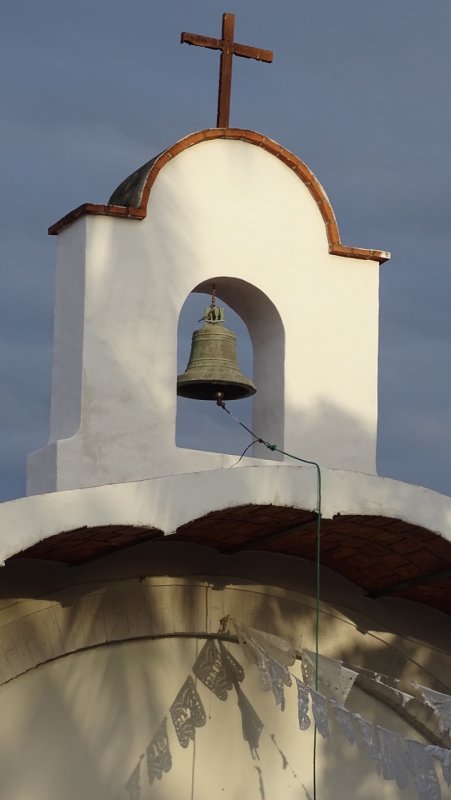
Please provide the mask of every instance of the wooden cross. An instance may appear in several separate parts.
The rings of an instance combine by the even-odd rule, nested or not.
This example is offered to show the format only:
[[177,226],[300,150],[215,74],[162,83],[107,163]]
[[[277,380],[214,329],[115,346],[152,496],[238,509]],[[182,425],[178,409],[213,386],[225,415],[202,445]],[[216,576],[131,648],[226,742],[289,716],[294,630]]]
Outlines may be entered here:
[[224,13],[222,20],[222,38],[218,39],[196,34],[181,32],[181,43],[200,46],[221,51],[219,87],[218,96],[217,128],[229,128],[230,103],[232,74],[232,63],[233,55],[270,63],[274,60],[272,51],[264,50],[234,42],[234,29],[235,15],[230,13]]

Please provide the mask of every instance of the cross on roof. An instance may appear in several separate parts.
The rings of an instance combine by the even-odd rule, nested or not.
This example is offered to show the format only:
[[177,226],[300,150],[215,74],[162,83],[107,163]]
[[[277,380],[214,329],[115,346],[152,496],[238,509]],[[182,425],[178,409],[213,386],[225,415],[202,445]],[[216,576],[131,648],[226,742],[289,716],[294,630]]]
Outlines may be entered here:
[[232,72],[232,60],[234,55],[255,60],[271,63],[273,59],[273,51],[265,50],[234,42],[234,29],[235,15],[230,13],[224,13],[222,20],[222,38],[218,39],[196,34],[181,32],[181,43],[200,46],[221,51],[218,99],[217,128],[229,128],[230,103]]

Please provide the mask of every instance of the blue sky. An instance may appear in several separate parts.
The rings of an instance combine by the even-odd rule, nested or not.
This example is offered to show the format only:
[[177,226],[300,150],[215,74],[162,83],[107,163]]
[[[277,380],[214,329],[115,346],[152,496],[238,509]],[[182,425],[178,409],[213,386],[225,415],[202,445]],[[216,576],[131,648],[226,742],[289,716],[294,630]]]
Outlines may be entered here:
[[[346,244],[391,250],[393,260],[381,270],[380,409],[378,472],[451,494],[451,360],[450,269],[451,103],[449,99],[451,74],[451,7],[448,0],[379,0],[378,4],[363,0],[264,3],[248,0],[225,6],[217,0],[167,0],[163,5],[149,0],[76,2],[18,0],[2,9],[0,31],[0,141],[2,155],[0,265],[0,500],[24,494],[25,454],[47,443],[49,418],[53,288],[55,240],[46,233],[48,225],[82,202],[105,202],[115,186],[139,165],[186,134],[215,124],[218,69],[218,53],[179,44],[182,29],[219,37],[222,11],[236,13],[236,40],[275,51],[272,66],[235,58],[231,126],[256,129],[281,143],[305,161],[325,187],[337,216],[342,238]],[[212,415],[207,424],[212,443],[224,436]],[[233,444],[238,451],[248,442],[237,436]]]

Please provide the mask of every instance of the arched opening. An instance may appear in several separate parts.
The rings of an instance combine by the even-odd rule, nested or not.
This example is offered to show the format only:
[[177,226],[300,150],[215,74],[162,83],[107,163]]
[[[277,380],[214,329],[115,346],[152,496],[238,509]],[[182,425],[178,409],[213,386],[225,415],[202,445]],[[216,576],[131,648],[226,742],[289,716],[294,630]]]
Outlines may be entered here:
[[[249,443],[249,436],[244,429],[234,423],[214,402],[194,400],[182,397],[177,397],[176,446],[185,448],[233,454],[241,454]],[[192,334],[194,330],[200,328],[202,324],[199,319],[210,302],[210,296],[206,294],[197,293],[187,296],[179,318],[178,338],[177,371],[179,375],[185,371],[190,354]],[[225,309],[225,326],[233,330],[237,337],[237,349],[238,361],[245,376],[252,378],[253,364],[253,356],[252,345],[249,333],[243,321],[228,305],[221,303]],[[230,410],[249,427],[252,422],[252,405],[251,398],[230,402]],[[246,455],[252,455],[251,448]]]
[[[233,414],[263,438],[283,448],[284,420],[284,330],[280,316],[274,305],[261,290],[241,279],[222,277],[213,277],[195,287],[187,298],[180,312],[178,328],[178,374],[185,371],[189,356],[193,330],[200,326],[199,320],[210,301],[212,285],[216,286],[217,303],[225,308],[225,325],[236,333],[238,359],[242,372],[254,381],[258,392],[252,398],[234,401],[228,405]],[[241,454],[252,441],[251,437],[213,402],[178,398],[176,429],[176,446],[193,449],[234,454]],[[246,454],[260,458],[281,460],[280,455],[258,445],[249,449]]]

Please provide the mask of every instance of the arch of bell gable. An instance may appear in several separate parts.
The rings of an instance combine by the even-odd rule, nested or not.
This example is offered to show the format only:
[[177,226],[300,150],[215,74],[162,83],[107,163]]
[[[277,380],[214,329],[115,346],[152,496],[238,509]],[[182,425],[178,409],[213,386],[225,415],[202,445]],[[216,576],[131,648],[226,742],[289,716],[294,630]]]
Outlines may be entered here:
[[306,186],[319,209],[325,225],[330,254],[383,263],[391,258],[387,251],[348,246],[341,242],[338,226],[332,206],[323,187],[309,167],[296,156],[278,143],[255,131],[230,128],[226,129],[214,128],[193,133],[183,138],[141,167],[123,181],[112,194],[107,204],[84,203],[49,227],[49,235],[56,235],[75,219],[85,215],[102,215],[143,220],[147,215],[147,207],[151,191],[160,171],[165,165],[182,152],[199,143],[216,139],[224,139],[242,141],[262,148],[288,166]]

